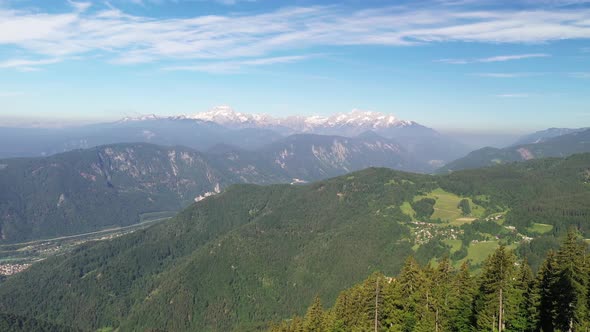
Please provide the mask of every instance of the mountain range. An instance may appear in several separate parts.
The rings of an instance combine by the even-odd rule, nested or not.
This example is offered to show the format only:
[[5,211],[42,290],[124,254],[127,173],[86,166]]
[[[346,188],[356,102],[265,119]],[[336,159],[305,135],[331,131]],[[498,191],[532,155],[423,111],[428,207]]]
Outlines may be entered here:
[[[456,264],[468,259],[476,259],[483,248],[495,248],[500,241],[526,253],[532,263],[554,245],[555,239],[572,225],[577,225],[584,238],[590,236],[588,202],[590,198],[590,153],[562,159],[544,159],[474,170],[458,171],[449,175],[435,176],[372,168],[307,185],[235,185],[193,204],[173,219],[113,240],[87,243],[66,254],[51,257],[4,281],[0,287],[0,312],[88,330],[161,331],[254,331],[266,327],[269,320],[279,320],[302,312],[317,294],[326,303],[332,303],[341,290],[361,281],[377,269],[387,275],[398,274],[406,256],[413,254],[423,265],[437,257],[450,256]],[[466,220],[457,204],[464,200],[471,206],[473,217]],[[458,216],[447,221],[448,212]]]
[[449,163],[437,170],[436,173],[444,173],[464,169],[472,169],[514,162],[520,162],[533,159],[549,157],[563,157],[578,153],[590,152],[590,129],[584,128],[579,129],[551,129],[535,133],[522,138],[517,142],[525,142],[522,144],[517,144],[501,149],[489,147],[476,150],[463,157]]
[[231,184],[242,183],[268,184],[277,183],[305,183],[327,178],[374,166],[387,167],[405,170],[428,169],[429,165],[412,159],[411,155],[395,142],[372,133],[366,133],[357,137],[346,137],[306,134],[291,135],[254,151],[249,151],[225,145],[218,145],[203,153],[182,146],[168,147],[144,143],[122,143],[66,152],[47,157],[0,159],[0,242],[13,242],[94,231],[110,226],[125,226],[139,222],[142,214],[167,211],[178,211],[198,198],[217,193]]
[[181,145],[200,151],[207,151],[219,145],[226,145],[245,150],[257,150],[293,134],[314,134],[307,139],[315,138],[322,141],[320,135],[336,136],[353,138],[370,131],[401,146],[413,160],[419,161],[413,171],[431,171],[450,161],[463,156],[470,151],[467,147],[431,129],[412,121],[400,120],[391,115],[355,110],[351,112],[324,117],[314,116],[307,117],[297,116],[282,118],[277,118],[267,115],[254,115],[236,112],[227,106],[222,106],[209,111],[192,115],[168,116],[151,115],[125,118],[119,121],[75,127],[55,128],[0,128],[0,158],[47,156],[58,153],[108,144],[141,142],[169,146]]

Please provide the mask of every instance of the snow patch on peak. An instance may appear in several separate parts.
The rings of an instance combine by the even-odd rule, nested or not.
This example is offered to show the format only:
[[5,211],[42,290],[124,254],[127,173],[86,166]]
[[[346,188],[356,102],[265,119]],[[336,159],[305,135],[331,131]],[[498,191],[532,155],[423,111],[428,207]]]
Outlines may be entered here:
[[418,124],[412,121],[401,120],[391,114],[359,109],[354,109],[346,113],[338,113],[327,116],[318,115],[308,116],[298,116],[276,117],[266,114],[251,114],[238,112],[228,105],[221,105],[204,112],[194,114],[165,117],[159,117],[152,114],[134,118],[126,118],[121,121],[134,121],[158,119],[179,120],[191,120],[211,122],[234,129],[249,128],[256,128],[288,130],[292,133],[308,133],[341,134],[341,130],[350,135],[355,135],[367,130],[383,130],[400,127],[410,127]]
[[119,121],[121,122],[142,121],[154,120],[161,119],[161,117],[154,114],[145,114],[147,115],[142,115],[134,117],[130,117],[130,116],[124,118]]

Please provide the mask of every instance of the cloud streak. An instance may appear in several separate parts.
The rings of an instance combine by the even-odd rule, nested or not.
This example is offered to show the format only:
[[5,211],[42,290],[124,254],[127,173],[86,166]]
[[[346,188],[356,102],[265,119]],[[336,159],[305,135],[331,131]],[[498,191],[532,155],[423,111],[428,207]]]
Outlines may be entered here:
[[57,63],[63,61],[58,58],[51,58],[49,59],[34,60],[24,59],[13,59],[2,61],[0,63],[0,69],[16,69],[22,71],[36,71],[40,70],[39,66],[43,66]]
[[535,53],[531,54],[504,55],[483,58],[473,59],[441,59],[436,61],[439,62],[453,64],[461,64],[484,63],[503,62],[510,61],[528,59],[533,58],[537,58],[550,57],[550,55],[543,53]]
[[499,94],[495,95],[496,97],[501,98],[508,98],[506,99],[513,98],[526,98],[530,97],[530,94],[528,93],[507,93],[503,94]]
[[492,72],[494,73],[479,73],[471,74],[474,76],[490,78],[518,78],[536,76],[544,75],[546,73],[533,73],[523,72],[507,73],[501,72],[503,73]]
[[291,63],[308,59],[312,56],[303,55],[301,56],[288,56],[264,58],[253,59],[237,61],[213,62],[202,64],[183,66],[176,66],[164,67],[163,70],[170,71],[194,71],[212,73],[235,73],[246,67],[254,67],[271,65],[276,64],[282,64]]
[[[126,64],[173,60],[190,61],[199,60],[208,61],[215,60],[242,61],[249,58],[270,58],[290,53],[299,55],[302,50],[314,47],[367,45],[408,46],[420,44],[450,42],[511,43],[538,43],[567,39],[590,39],[590,8],[544,10],[542,7],[523,10],[472,9],[446,5],[415,7],[398,6],[350,11],[338,6],[291,7],[264,13],[196,16],[187,18],[159,18],[131,15],[113,7],[100,9],[83,2],[71,2],[73,11],[62,13],[42,13],[23,10],[0,9],[0,46],[7,46],[30,52],[31,56],[52,58],[99,53],[112,63]],[[519,55],[504,55],[480,59],[444,59],[440,62],[460,64],[476,62],[497,62],[550,56],[546,54],[523,54]]]

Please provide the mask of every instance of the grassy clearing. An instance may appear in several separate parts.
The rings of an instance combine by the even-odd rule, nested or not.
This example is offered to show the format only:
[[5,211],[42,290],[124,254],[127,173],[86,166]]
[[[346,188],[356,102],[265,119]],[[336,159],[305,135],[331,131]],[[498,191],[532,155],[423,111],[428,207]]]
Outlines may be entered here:
[[550,232],[553,230],[553,226],[548,224],[537,223],[533,223],[533,225],[532,226],[528,228],[528,231],[533,233],[540,234],[545,234]]
[[[463,262],[467,260],[471,260],[471,265],[477,265],[483,263],[483,261],[497,249],[499,245],[499,240],[489,240],[475,243],[471,243],[468,248],[468,253],[467,257],[455,263],[456,266],[460,266]],[[515,250],[517,248],[517,244],[512,244],[505,247],[511,250]]]
[[405,202],[400,206],[401,212],[411,217],[413,219],[411,220],[416,220],[415,218],[415,214],[416,214],[414,210],[409,202]]
[[465,224],[469,224],[476,220],[477,220],[477,218],[469,217],[463,217],[453,220],[449,221],[450,225],[459,227]]
[[474,265],[481,263],[491,254],[492,254],[499,244],[498,241],[484,241],[486,242],[471,243],[468,248],[468,255],[465,259],[470,259]]
[[452,254],[459,250],[461,248],[462,242],[461,240],[445,239],[443,242],[451,247],[450,252]]
[[[438,188],[424,196],[418,196],[413,200],[417,201],[425,197],[436,199],[436,203],[434,207],[435,211],[431,218],[432,219],[438,219],[459,225],[473,221],[475,219],[467,220],[467,217],[462,215],[462,211],[458,208],[458,204],[464,198],[446,191],[440,188]],[[472,214],[468,217],[477,218],[482,217],[485,213],[485,209],[478,205],[474,204],[471,198],[467,198],[471,204]]]

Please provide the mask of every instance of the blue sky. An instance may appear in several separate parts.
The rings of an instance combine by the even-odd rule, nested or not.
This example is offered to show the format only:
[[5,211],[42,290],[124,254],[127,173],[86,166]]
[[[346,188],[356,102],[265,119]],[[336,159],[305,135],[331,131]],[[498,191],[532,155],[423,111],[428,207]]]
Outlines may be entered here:
[[251,113],[325,115],[357,108],[393,114],[402,119],[413,120],[438,129],[499,132],[523,132],[550,127],[573,127],[590,126],[590,0],[515,0],[509,1],[457,0],[401,1],[369,0],[330,1],[220,0],[176,0],[46,1],[0,0],[0,125],[33,122],[51,123],[112,120],[138,114],[190,114],[226,104],[239,111]]

